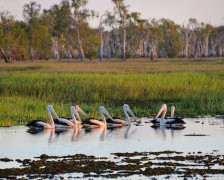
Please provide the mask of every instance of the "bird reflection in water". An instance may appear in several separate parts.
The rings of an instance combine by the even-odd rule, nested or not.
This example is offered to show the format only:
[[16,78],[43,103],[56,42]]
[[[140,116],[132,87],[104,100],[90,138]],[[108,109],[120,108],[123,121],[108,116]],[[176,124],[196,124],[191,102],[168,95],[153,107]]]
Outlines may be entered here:
[[[129,126],[124,126],[117,128],[107,128],[109,131],[109,133],[113,133],[119,131],[123,131],[120,133],[123,133],[124,132],[124,139],[128,139],[129,138],[130,132],[129,132],[131,128],[131,125],[127,125]],[[131,132],[131,134],[134,134],[136,129],[135,130]],[[125,129],[125,133],[124,130],[124,128]]]
[[79,140],[81,136],[82,129],[80,128],[74,128],[71,140],[72,142],[79,141]]
[[163,137],[163,139],[166,139],[167,137],[167,132],[170,131],[171,133],[171,135],[172,139],[176,137],[174,136],[179,132],[177,131],[182,130],[186,128],[184,126],[178,127],[173,127],[157,126],[151,126],[155,131],[157,135],[159,135]]
[[100,140],[103,141],[105,140],[107,129],[107,127],[103,127],[101,128],[85,128],[85,132],[86,134],[89,133],[100,133]]

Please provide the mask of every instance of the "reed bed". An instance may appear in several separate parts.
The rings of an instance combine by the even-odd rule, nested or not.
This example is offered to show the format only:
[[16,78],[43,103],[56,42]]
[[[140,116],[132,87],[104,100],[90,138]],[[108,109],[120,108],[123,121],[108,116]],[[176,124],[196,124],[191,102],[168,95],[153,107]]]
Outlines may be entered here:
[[36,119],[48,119],[46,111],[47,104],[52,104],[60,116],[70,116],[69,107],[75,104],[80,104],[90,115],[99,117],[98,110],[99,105],[103,105],[110,111],[112,115],[118,115],[123,116],[122,107],[123,103],[128,103],[133,110],[136,116],[154,116],[158,110],[162,103],[167,103],[170,108],[172,104],[176,106],[176,114],[183,116],[187,114],[196,115],[206,115],[223,114],[224,110],[224,71],[192,72],[179,72],[139,73],[134,72],[130,73],[71,73],[65,72],[61,73],[51,72],[36,72],[5,72],[0,75],[0,125],[15,124],[24,124],[28,121]]

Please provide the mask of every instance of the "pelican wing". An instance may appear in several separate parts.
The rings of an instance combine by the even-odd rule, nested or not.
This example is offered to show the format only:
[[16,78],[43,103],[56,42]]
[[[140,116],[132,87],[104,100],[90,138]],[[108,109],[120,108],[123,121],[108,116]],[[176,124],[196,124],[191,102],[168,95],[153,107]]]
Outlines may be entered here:
[[39,124],[39,122],[47,123],[45,121],[39,120],[34,120],[30,122],[25,126],[31,127],[29,126],[34,126],[38,124]]
[[115,124],[124,124],[120,121],[123,121],[121,119],[117,117],[113,117],[113,120],[109,119],[111,118],[106,119],[107,124],[108,123]]
[[99,126],[104,126],[105,124],[101,121],[94,118],[88,118],[84,120],[83,119],[82,124],[96,125]]
[[29,127],[42,128],[44,128],[49,125],[47,122],[40,120],[34,120],[30,122],[25,126]]
[[105,124],[101,121],[95,119],[91,119],[90,121],[93,125],[104,126]]
[[57,125],[70,126],[72,125],[72,122],[67,119],[63,118],[58,118],[60,119],[54,119],[55,124]]
[[166,120],[170,120],[166,123],[173,124],[186,124],[180,117],[177,117],[173,118],[169,118]]

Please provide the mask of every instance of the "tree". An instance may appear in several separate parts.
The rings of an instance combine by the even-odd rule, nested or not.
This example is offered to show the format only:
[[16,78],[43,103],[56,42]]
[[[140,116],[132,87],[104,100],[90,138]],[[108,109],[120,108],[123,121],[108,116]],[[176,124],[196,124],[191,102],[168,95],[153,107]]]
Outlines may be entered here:
[[189,22],[185,25],[183,24],[181,29],[182,31],[182,32],[184,43],[183,57],[189,57],[189,44],[192,39],[193,34],[194,32],[194,28],[197,23],[197,20],[195,18],[191,18],[187,21]]
[[209,51],[209,38],[211,33],[213,29],[213,28],[214,27],[209,24],[202,24],[201,40],[202,44],[201,43],[201,48],[203,52],[202,51],[202,56],[208,57]]
[[148,20],[143,21],[143,23],[140,31],[145,43],[146,43],[146,57],[150,57],[152,61],[155,58],[153,57],[157,57],[157,53],[158,45],[159,41],[163,38],[162,29],[160,25],[159,26],[159,21],[155,19],[151,19],[150,21]]
[[84,60],[84,52],[80,35],[80,24],[87,21],[88,18],[93,17],[96,15],[96,12],[92,10],[87,9],[86,6],[88,2],[88,0],[71,0],[71,14],[71,25],[72,31],[73,29],[76,34],[77,42],[78,43],[77,46],[79,50],[81,62],[82,61]]
[[120,22],[122,30],[122,53],[123,51],[122,55],[122,59],[125,60],[126,58],[126,22],[127,14],[128,10],[126,9],[129,7],[124,4],[124,0],[112,0],[113,4],[114,3],[116,8],[115,9],[116,11],[115,12],[119,14],[121,22],[120,20]]
[[162,42],[160,42],[160,55],[163,56],[171,58],[176,57],[178,56],[181,50],[181,44],[182,44],[180,31],[179,26],[174,23],[174,21],[167,19],[161,19],[160,22],[161,22],[161,26],[164,37]]
[[29,38],[29,55],[31,62],[33,59],[33,38],[34,34],[33,32],[33,28],[38,19],[41,8],[41,5],[36,3],[37,2],[32,1],[28,4],[25,4],[23,7],[23,15],[26,22],[28,22],[29,26],[28,30]]
[[107,11],[103,13],[100,18],[99,28],[100,40],[100,44],[99,57],[101,63],[103,60],[103,27],[104,19],[103,19],[107,12],[108,14],[108,11]]

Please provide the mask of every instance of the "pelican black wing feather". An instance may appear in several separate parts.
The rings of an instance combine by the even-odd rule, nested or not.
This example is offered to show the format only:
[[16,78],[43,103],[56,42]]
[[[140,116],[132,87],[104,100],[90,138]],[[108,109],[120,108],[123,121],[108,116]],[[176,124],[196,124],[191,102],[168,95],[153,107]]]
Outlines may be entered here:
[[37,127],[41,127],[41,128],[44,126],[38,123],[39,122],[47,123],[45,121],[39,120],[34,120],[30,122],[25,126],[30,127],[35,127],[33,126]]
[[68,124],[64,122],[57,119],[54,119],[54,123],[57,124],[65,126],[69,125]]
[[175,117],[173,121],[167,123],[170,124],[187,124],[179,117]]
[[[113,124],[114,123],[118,124],[122,124],[122,122],[116,122],[112,120],[109,118],[105,120],[107,121],[105,122]],[[113,119],[119,119],[121,118],[116,117],[113,117]]]
[[94,120],[92,119],[97,120],[96,118],[88,117],[90,118],[86,118],[86,119],[82,121],[82,124],[85,124],[96,125],[89,120]]

